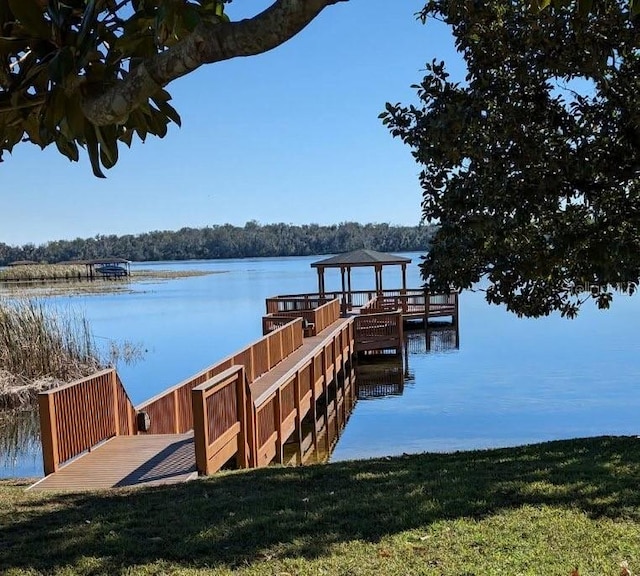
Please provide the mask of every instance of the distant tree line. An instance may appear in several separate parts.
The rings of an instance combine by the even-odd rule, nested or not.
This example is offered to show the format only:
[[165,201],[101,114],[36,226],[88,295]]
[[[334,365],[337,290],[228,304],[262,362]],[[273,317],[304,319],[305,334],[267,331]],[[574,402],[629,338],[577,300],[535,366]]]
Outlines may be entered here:
[[315,224],[295,225],[281,223],[262,225],[255,221],[249,221],[242,228],[228,224],[211,226],[203,228],[183,228],[177,231],[156,231],[134,235],[100,235],[85,239],[52,241],[38,246],[31,244],[12,246],[0,243],[0,265],[26,260],[53,263],[116,256],[135,261],[206,259],[309,255],[338,253],[363,248],[389,252],[412,251],[426,251],[434,231],[434,226],[394,226],[386,224],[363,224],[348,222],[327,226]]

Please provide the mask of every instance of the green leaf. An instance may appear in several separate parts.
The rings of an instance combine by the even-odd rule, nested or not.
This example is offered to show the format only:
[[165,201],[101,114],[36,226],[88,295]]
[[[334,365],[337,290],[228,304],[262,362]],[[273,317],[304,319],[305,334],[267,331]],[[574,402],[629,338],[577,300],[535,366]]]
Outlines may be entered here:
[[87,150],[94,175],[99,178],[106,178],[101,169],[100,162],[100,156],[99,145],[94,126],[87,121],[85,124],[85,135]]
[[578,0],[578,10],[580,15],[585,16],[592,10],[593,2],[593,0]]
[[55,140],[56,146],[59,152],[65,156],[71,161],[77,162],[79,159],[79,152],[78,147],[74,142],[67,140],[64,136],[60,135]]
[[80,27],[77,41],[77,45],[82,51],[86,51],[87,48],[84,44],[95,22],[95,16],[96,0],[89,0],[85,9]]
[[120,135],[119,138],[120,142],[121,141],[129,148],[131,147],[132,139],[134,134],[133,130],[127,127],[126,126]]
[[59,86],[54,88],[49,95],[45,109],[45,113],[44,124],[49,131],[53,132],[64,117],[65,113],[65,95],[63,89]]
[[116,133],[116,129],[112,124],[111,126],[95,127],[96,136],[100,145],[100,158],[103,166],[108,169],[112,167],[117,163],[118,155]]
[[162,90],[161,93],[156,94],[151,98],[161,112],[172,121],[179,126],[181,126],[181,119],[178,113],[172,106],[167,103],[168,100],[170,100],[170,95],[166,91]]
[[0,37],[0,53],[7,54],[14,54],[18,52],[23,50],[29,46],[29,41],[23,38],[7,37]]
[[72,49],[67,46],[57,52],[49,64],[48,69],[49,74],[52,80],[57,83],[61,83],[68,75],[74,71],[75,64]]
[[36,0],[8,0],[9,7],[14,15],[18,20],[30,34],[37,38],[46,39],[50,38],[50,26],[45,19],[43,13]]

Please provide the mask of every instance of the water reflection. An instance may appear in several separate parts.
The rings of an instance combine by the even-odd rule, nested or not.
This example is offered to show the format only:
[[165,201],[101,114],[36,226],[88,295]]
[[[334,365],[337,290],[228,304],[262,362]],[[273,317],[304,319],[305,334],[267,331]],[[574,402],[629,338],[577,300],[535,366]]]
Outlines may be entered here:
[[295,465],[326,462],[329,458],[349,420],[357,399],[357,383],[356,370],[351,362],[347,362],[343,371],[339,372],[335,381],[328,386],[326,394],[322,394],[317,400],[313,409],[309,411],[301,423],[298,433],[294,433],[283,446],[284,452],[283,463],[287,465]]
[[[412,339],[424,341],[426,352],[452,352],[460,349],[460,331],[457,324],[453,325],[449,324],[434,324],[427,329],[427,334],[418,335],[417,339],[414,334]],[[414,352],[412,349],[408,351]]]
[[377,360],[372,360],[365,363],[359,362],[356,369],[357,395],[359,400],[368,400],[390,396],[398,396],[403,394],[405,382],[405,374],[409,375],[405,370],[405,366],[401,357],[396,356]]
[[26,455],[32,454],[34,458],[39,458],[40,450],[39,422],[37,409],[26,409],[24,410],[12,410],[0,412],[0,466],[17,471],[15,475],[20,476],[20,469]]

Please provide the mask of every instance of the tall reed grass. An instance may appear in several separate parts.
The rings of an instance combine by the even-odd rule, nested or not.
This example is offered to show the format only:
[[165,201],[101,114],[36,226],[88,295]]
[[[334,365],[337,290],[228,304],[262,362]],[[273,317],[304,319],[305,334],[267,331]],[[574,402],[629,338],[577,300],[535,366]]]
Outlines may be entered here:
[[60,281],[61,280],[68,281],[85,279],[86,275],[86,271],[85,266],[81,265],[49,264],[34,265],[12,266],[0,271],[0,282]]
[[18,404],[23,404],[41,388],[49,387],[62,382],[68,382],[96,371],[104,365],[94,342],[87,319],[71,310],[63,311],[46,306],[42,301],[36,299],[0,300],[0,408]]

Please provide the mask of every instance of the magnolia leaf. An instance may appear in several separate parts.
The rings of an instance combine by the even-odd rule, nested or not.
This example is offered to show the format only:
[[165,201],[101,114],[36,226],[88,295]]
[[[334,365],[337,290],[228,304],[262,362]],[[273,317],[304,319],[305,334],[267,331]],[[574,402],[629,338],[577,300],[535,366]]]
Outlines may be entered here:
[[79,161],[79,152],[78,147],[74,142],[70,141],[63,136],[59,136],[55,141],[56,146],[59,152],[65,156],[71,161]]
[[578,0],[578,8],[579,12],[582,16],[586,16],[592,9],[593,4],[593,0]]
[[96,0],[88,0],[80,27],[77,42],[77,44],[80,48],[84,43],[85,39],[93,27],[95,23],[95,16]]
[[87,150],[94,175],[99,178],[105,178],[105,176],[101,169],[100,162],[100,156],[99,145],[94,126],[86,120],[85,125],[85,137]]
[[39,4],[36,0],[7,0],[11,11],[17,19],[31,35],[37,38],[48,39],[51,33],[50,26],[45,19],[43,12]]

